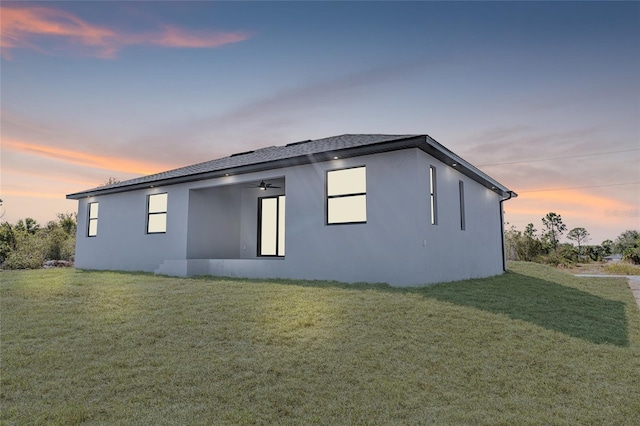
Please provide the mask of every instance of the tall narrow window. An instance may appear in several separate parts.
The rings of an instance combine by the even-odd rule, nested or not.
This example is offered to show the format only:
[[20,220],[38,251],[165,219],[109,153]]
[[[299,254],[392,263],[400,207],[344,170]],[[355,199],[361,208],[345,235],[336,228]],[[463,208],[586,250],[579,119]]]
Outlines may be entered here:
[[277,256],[281,257],[285,255],[285,195],[280,196],[259,198],[259,224],[258,256]]
[[285,256],[285,210],[286,206],[285,203],[285,196],[278,196],[278,231],[277,250],[278,256]]
[[99,202],[88,203],[88,229],[87,236],[92,237],[97,236],[98,216],[98,212]]
[[437,225],[437,192],[436,169],[434,166],[430,166],[429,176],[430,198],[430,215],[431,213],[430,220],[432,225]]
[[459,189],[460,211],[460,222],[461,230],[465,230],[466,226],[465,225],[465,214],[464,193],[464,185],[463,181],[459,181]]
[[148,196],[148,208],[147,229],[147,233],[166,233],[167,206],[168,196],[167,192],[160,194],[153,194]]
[[366,166],[330,171],[327,172],[327,224],[360,223],[366,223]]

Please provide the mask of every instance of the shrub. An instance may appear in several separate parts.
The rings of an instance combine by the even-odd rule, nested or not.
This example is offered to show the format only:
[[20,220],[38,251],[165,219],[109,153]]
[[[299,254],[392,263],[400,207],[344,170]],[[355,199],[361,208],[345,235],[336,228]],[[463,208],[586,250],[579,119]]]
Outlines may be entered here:
[[76,224],[74,214],[58,214],[58,221],[49,221],[43,228],[34,220],[29,218],[19,221],[14,227],[6,222],[0,225],[0,265],[7,269],[34,269],[43,267],[44,260],[61,260],[74,261]]
[[640,247],[636,247],[632,248],[627,248],[623,253],[623,260],[630,262],[636,265],[640,265]]
[[16,232],[16,246],[15,250],[11,251],[6,258],[3,266],[8,269],[36,269],[42,267],[46,257],[47,249],[47,245],[45,239],[34,237],[26,232]]
[[16,246],[16,239],[14,230],[12,226],[7,222],[3,222],[5,223],[0,224],[0,263],[1,265],[11,252],[15,250]]

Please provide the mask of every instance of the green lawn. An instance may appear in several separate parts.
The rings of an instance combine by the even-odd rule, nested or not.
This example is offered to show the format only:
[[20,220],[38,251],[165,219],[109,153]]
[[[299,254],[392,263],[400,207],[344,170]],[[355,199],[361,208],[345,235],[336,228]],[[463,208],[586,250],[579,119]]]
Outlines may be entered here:
[[499,277],[410,289],[317,282],[180,279],[141,274],[77,271],[72,269],[1,272],[1,424],[168,424],[585,424],[640,425],[640,312],[624,279],[578,278],[541,265],[514,262],[507,274]]

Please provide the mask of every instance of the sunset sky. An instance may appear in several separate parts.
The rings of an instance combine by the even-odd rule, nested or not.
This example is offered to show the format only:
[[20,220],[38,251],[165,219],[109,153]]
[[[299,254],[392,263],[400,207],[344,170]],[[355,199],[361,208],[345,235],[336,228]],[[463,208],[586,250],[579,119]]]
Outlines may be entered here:
[[75,212],[78,202],[64,199],[66,194],[94,187],[113,177],[123,180],[262,147],[349,133],[427,134],[520,195],[505,204],[507,222],[522,230],[529,221],[541,230],[541,218],[550,210],[560,214],[568,228],[586,227],[595,245],[628,229],[640,229],[640,2],[401,2],[1,2],[1,190],[3,222],[32,217],[44,224],[58,212]]

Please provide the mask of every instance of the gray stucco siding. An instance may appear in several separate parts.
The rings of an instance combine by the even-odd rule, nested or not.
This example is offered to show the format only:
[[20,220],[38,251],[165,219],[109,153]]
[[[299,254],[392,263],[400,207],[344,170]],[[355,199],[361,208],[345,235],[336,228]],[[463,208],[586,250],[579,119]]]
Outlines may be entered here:
[[[76,243],[76,266],[85,269],[101,269],[143,271],[153,271],[163,259],[184,257],[186,251],[187,219],[187,193],[183,188],[168,186],[139,191],[119,193],[81,199],[79,203],[78,218],[78,233]],[[167,233],[146,234],[147,212],[147,195],[164,192],[168,193]],[[87,204],[91,202],[99,202],[98,232],[96,237],[87,237]]]
[[[418,149],[414,148],[258,172],[79,199],[76,267],[86,269],[140,270],[179,275],[212,274],[236,276],[336,280],[350,282],[385,282],[395,285],[415,285],[494,275],[502,272],[502,243],[499,195]],[[326,171],[331,170],[366,165],[367,191],[367,223],[326,225]],[[257,209],[259,196],[273,196],[286,193],[286,256],[282,258],[261,258],[257,256]],[[147,194],[168,192],[167,233],[146,235],[146,204]],[[437,167],[438,225],[430,225],[429,184],[429,165]],[[87,237],[87,202],[100,202],[97,237]],[[460,231],[458,180],[463,180],[465,188],[466,230]],[[250,187],[261,180],[277,182],[282,188],[263,191]]]
[[[410,274],[411,265],[410,244],[415,223],[415,200],[410,189],[415,181],[415,153],[412,149],[379,155],[373,155],[316,164],[313,169],[297,168],[287,176],[287,261],[292,277],[300,278],[305,276],[346,281],[392,282],[399,280],[397,276]],[[325,171],[366,165],[367,187],[367,222],[360,224],[340,224],[326,225]]]
[[[502,241],[500,207],[500,196],[448,166],[423,153],[419,153],[422,180],[428,185],[429,174],[429,165],[435,165],[437,170],[438,225],[430,225],[430,216],[424,217],[421,223],[426,247],[421,275],[429,278],[430,282],[441,282],[496,275],[502,273]],[[460,229],[460,219],[459,180],[464,182],[465,212],[465,230]],[[428,186],[424,190],[425,207],[420,210],[428,212]]]

